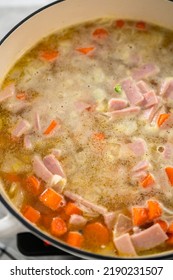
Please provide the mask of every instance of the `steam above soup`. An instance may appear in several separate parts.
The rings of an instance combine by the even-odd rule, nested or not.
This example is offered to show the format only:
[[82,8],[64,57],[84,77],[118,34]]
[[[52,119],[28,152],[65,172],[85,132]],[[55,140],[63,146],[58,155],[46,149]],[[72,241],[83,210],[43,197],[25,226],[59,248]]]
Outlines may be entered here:
[[173,250],[173,103],[173,32],[144,23],[110,19],[102,19],[65,29],[45,38],[21,58],[9,72],[2,85],[0,92],[0,134],[0,175],[7,193],[14,204],[24,217],[44,231],[58,239],[72,246],[103,255],[133,257]]

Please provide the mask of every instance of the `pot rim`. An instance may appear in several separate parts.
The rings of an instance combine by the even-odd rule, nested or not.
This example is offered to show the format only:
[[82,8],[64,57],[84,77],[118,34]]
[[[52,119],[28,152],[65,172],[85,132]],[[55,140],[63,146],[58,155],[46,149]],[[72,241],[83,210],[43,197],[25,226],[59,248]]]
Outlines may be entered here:
[[[160,254],[146,256],[136,257],[138,258],[133,257],[133,258],[124,257],[110,256],[92,253],[92,252],[81,250],[77,248],[69,246],[69,245],[58,240],[56,240],[52,237],[48,235],[43,231],[37,227],[33,225],[26,220],[19,214],[17,210],[15,210],[3,197],[1,193],[0,196],[0,201],[15,218],[16,218],[35,235],[43,240],[47,240],[49,242],[54,246],[68,253],[78,257],[82,257],[86,259],[97,259],[118,260],[134,260],[153,259],[151,260],[160,259],[172,259],[173,257],[173,253],[165,252],[159,255]],[[11,34],[23,24],[31,18],[36,15],[50,7],[66,1],[67,0],[57,0],[47,5],[40,8],[30,14],[14,26],[0,41],[0,47],[6,40]]]

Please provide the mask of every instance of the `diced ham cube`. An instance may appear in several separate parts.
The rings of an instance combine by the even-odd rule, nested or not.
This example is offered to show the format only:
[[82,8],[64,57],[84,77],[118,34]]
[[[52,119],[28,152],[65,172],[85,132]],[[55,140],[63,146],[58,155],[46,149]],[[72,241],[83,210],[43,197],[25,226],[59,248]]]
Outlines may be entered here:
[[2,90],[0,92],[0,103],[8,99],[9,98],[14,96],[16,91],[15,86],[13,83],[9,85]]
[[108,229],[112,230],[113,229],[115,224],[116,214],[115,212],[109,212],[103,215],[104,219],[104,221],[106,225],[108,228]]
[[127,108],[128,103],[127,101],[122,99],[113,98],[109,100],[108,105],[108,110],[111,111],[120,110],[125,108],[126,106]]
[[98,213],[103,215],[107,213],[108,212],[106,208],[102,206],[100,206],[82,198],[82,197],[69,191],[65,191],[64,194],[65,196],[74,201],[78,203],[82,204],[87,207]]
[[52,174],[56,174],[64,178],[66,177],[62,167],[60,163],[53,154],[52,154],[45,156],[43,160],[44,163],[47,168]]
[[26,120],[25,119],[21,119],[21,121],[20,119],[14,128],[11,133],[13,137],[20,137],[24,134],[25,134],[29,131],[31,127],[30,123]]
[[73,214],[70,216],[69,223],[71,226],[75,226],[79,228],[83,227],[87,223],[87,219],[80,215],[76,214]]
[[145,160],[143,160],[139,162],[133,167],[132,171],[135,172],[141,171],[147,169],[149,166],[149,162]]
[[122,81],[122,87],[131,105],[138,105],[142,104],[142,102],[144,99],[143,95],[140,91],[136,85],[135,81],[130,77]]
[[140,232],[141,233],[133,234],[131,237],[132,242],[134,246],[137,251],[141,251],[150,249],[154,248],[159,245],[160,245],[165,242],[168,238],[167,236],[159,224],[155,224],[150,227]]
[[40,117],[39,113],[37,111],[34,115],[34,122],[35,130],[40,132],[41,130]]
[[33,146],[30,138],[30,135],[25,135],[24,138],[24,147],[28,150],[32,150]]
[[133,142],[128,144],[129,149],[136,155],[134,156],[143,156],[145,153],[147,149],[146,142],[142,139],[140,138],[138,139]]
[[172,77],[170,78],[166,78],[162,84],[161,87],[160,91],[160,95],[164,96],[166,98],[173,99],[173,79]]
[[119,214],[117,221],[114,228],[114,233],[118,235],[126,233],[131,230],[133,226],[132,221],[129,217],[124,215],[125,214]]
[[142,180],[147,176],[147,172],[142,170],[140,171],[138,171],[133,174],[133,178],[141,181]]
[[141,110],[140,107],[130,107],[123,109],[110,112],[106,113],[106,115],[110,117],[110,120],[114,120],[118,118],[131,117],[137,115],[140,111]]
[[164,150],[163,155],[164,159],[168,160],[173,158],[173,144],[170,143],[166,143],[164,147]]
[[136,84],[142,94],[144,94],[148,92],[149,91],[151,91],[151,89],[149,85],[145,82],[141,80],[136,83]]
[[118,251],[119,254],[123,256],[123,255],[126,256],[137,256],[134,246],[132,242],[129,234],[127,232],[126,234],[119,236],[121,237],[114,238],[113,243],[114,241],[115,246]]
[[147,91],[149,92],[143,94],[144,98],[144,101],[142,105],[146,108],[148,108],[154,105],[158,104],[158,100],[156,95],[154,91],[152,89],[151,91]]
[[33,170],[34,172],[37,176],[38,177],[42,179],[43,181],[48,182],[52,179],[53,174],[48,170],[39,156],[34,156],[33,161]]
[[132,77],[136,80],[146,79],[155,75],[159,73],[160,69],[155,64],[149,63],[150,64],[146,64],[142,66],[134,71]]

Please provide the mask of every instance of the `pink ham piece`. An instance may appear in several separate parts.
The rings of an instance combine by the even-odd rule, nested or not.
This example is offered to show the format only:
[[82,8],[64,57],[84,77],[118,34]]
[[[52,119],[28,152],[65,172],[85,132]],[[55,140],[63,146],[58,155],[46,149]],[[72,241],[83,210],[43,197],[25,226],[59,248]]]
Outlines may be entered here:
[[159,245],[160,245],[165,242],[168,238],[164,231],[162,229],[159,224],[156,223],[150,227],[140,232],[141,233],[133,234],[131,237],[132,242],[134,246],[137,251],[141,251],[150,249],[154,248]]
[[40,132],[41,130],[40,117],[39,113],[37,111],[34,115],[34,126],[36,131]]
[[132,75],[133,79],[137,80],[137,81],[142,79],[146,79],[155,75],[159,73],[160,70],[155,64],[149,63],[150,64],[146,64],[135,70]]
[[36,175],[43,180],[43,181],[48,182],[52,179],[53,174],[47,169],[40,157],[35,155],[33,159],[33,170]]
[[124,234],[116,238],[115,237],[113,241],[117,250],[120,255],[129,256],[129,257],[133,256],[137,256],[134,246],[132,242],[129,234],[128,233]]
[[130,117],[133,116],[137,115],[140,111],[141,110],[140,107],[129,107],[124,109],[123,109],[110,112],[106,113],[106,115],[110,117],[110,120],[114,120],[118,118]]
[[113,229],[115,224],[116,214],[115,212],[109,212],[103,215],[104,219],[104,221],[106,225],[108,228],[108,229],[112,230]]
[[8,99],[9,98],[14,96],[16,92],[15,87],[15,86],[13,83],[9,85],[2,90],[0,92],[0,103]]
[[118,235],[126,233],[131,230],[133,226],[132,221],[129,217],[123,214],[119,214],[117,221],[114,228],[114,233]]
[[69,191],[65,191],[64,194],[67,197],[73,201],[74,201],[85,206],[102,215],[106,214],[108,212],[106,208],[95,204],[84,199],[80,196]]
[[143,179],[147,176],[147,172],[142,170],[140,171],[138,171],[133,174],[133,178],[138,180],[142,180]]
[[141,102],[145,99],[144,98],[142,94],[136,85],[135,81],[130,77],[122,81],[122,87],[131,105],[139,105],[143,103]]
[[154,91],[152,89],[151,91],[147,91],[149,92],[143,94],[144,98],[144,100],[142,104],[142,106],[145,106],[143,107],[148,108],[157,104],[158,104],[158,100],[156,95]]
[[173,144],[169,143],[166,143],[164,147],[164,150],[163,155],[164,159],[169,160],[173,158]]
[[155,116],[160,110],[164,110],[164,108],[161,103],[161,98],[157,96],[157,104],[154,105],[144,110],[143,111],[143,116],[150,122],[152,122],[155,117]]
[[87,223],[87,219],[80,215],[74,214],[73,213],[70,217],[69,221],[69,225],[78,227],[79,228],[83,227]]
[[13,137],[17,137],[17,138],[22,136],[22,135],[27,133],[30,129],[31,127],[30,123],[26,120],[24,119],[20,119],[22,120],[19,120],[15,127],[12,131],[11,133]]
[[59,158],[61,156],[62,152],[60,149],[58,149],[54,148],[53,150],[52,148],[52,153],[55,157]]
[[133,167],[132,171],[134,172],[143,171],[141,170],[146,170],[149,166],[149,162],[145,160],[143,160],[139,162]]
[[60,163],[53,154],[52,154],[45,156],[43,160],[44,164],[47,168],[52,174],[56,174],[64,178],[66,177],[62,167]]
[[145,153],[147,149],[146,143],[143,139],[139,138],[134,141],[134,142],[127,144],[129,148],[134,154],[136,156],[143,156]]
[[145,82],[141,80],[136,83],[136,84],[142,94],[144,94],[148,92],[149,91],[151,91],[151,89],[149,85]]
[[162,83],[160,91],[160,95],[164,96],[166,98],[173,99],[173,78],[166,78],[164,82]]
[[120,110],[125,108],[126,106],[127,108],[128,102],[126,100],[115,98],[113,98],[109,100],[108,105],[108,110],[111,111]]
[[33,146],[30,138],[30,135],[25,135],[24,138],[24,147],[28,150],[32,150]]

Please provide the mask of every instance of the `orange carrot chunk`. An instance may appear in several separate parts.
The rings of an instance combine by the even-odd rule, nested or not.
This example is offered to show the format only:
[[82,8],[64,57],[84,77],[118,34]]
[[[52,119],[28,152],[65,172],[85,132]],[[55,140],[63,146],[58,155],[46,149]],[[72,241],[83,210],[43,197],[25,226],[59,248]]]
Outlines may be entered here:
[[58,237],[63,235],[67,232],[67,228],[66,224],[63,219],[59,218],[61,217],[56,217],[54,218],[53,219],[51,225],[51,233],[56,236]]
[[166,221],[162,220],[158,220],[154,223],[158,223],[165,233],[166,231],[167,233],[168,227],[168,223]]
[[141,207],[133,207],[132,212],[132,217],[133,225],[136,226],[140,226],[148,222],[148,209]]
[[160,128],[164,122],[170,117],[170,114],[168,114],[164,113],[166,114],[161,114],[158,119],[157,123]]
[[32,207],[30,206],[26,206],[24,209],[23,214],[25,218],[29,220],[29,221],[33,223],[37,223],[41,216],[39,211],[38,211]]
[[99,39],[106,38],[108,35],[108,33],[106,29],[102,28],[100,28],[96,29],[93,33],[93,36]]
[[165,170],[166,173],[170,182],[171,186],[173,186],[173,167],[166,167]]
[[149,174],[141,181],[141,185],[144,189],[145,188],[152,186],[155,182],[155,181],[152,175],[150,174]]
[[125,25],[125,21],[123,20],[117,20],[116,22],[116,26],[117,28],[121,28]]
[[84,238],[82,234],[78,232],[72,231],[68,233],[66,241],[68,245],[69,244],[71,246],[78,247],[76,248],[81,248],[84,241]]
[[156,201],[152,200],[148,200],[147,202],[148,210],[148,214],[149,220],[153,220],[160,217],[162,214],[162,210],[159,203]]
[[64,208],[65,214],[71,216],[69,215],[76,214],[81,215],[82,214],[82,210],[77,207],[74,203],[70,202],[68,202],[66,206]]
[[173,234],[173,224],[172,222],[169,226],[168,230],[166,231],[169,233]]
[[26,92],[20,92],[16,94],[16,98],[20,100],[24,100],[28,98],[27,97],[25,93]]
[[47,128],[43,133],[43,134],[48,135],[55,129],[58,124],[59,123],[55,120],[53,120]]
[[142,21],[140,21],[136,23],[136,27],[137,29],[145,31],[146,29],[146,23]]
[[51,209],[55,211],[56,210],[60,207],[62,202],[63,202],[63,196],[54,191],[53,189],[49,188],[47,189],[39,196],[39,200],[46,206]]
[[34,194],[38,194],[38,192],[40,188],[40,181],[34,176],[28,176],[26,180],[26,186],[27,190],[33,193]]
[[173,245],[173,234],[169,235],[168,240],[167,238],[166,242],[168,245]]
[[99,133],[95,133],[93,136],[94,139],[97,140],[104,140],[105,138],[105,134],[101,132]]
[[49,62],[53,61],[58,57],[59,53],[58,51],[50,50],[48,51],[43,51],[40,53],[40,57],[42,60],[49,61]]
[[7,180],[12,183],[15,182],[21,182],[21,180],[22,180],[20,176],[14,173],[6,173],[5,176],[6,180]]
[[95,222],[93,223],[87,224],[84,229],[84,239],[86,240],[86,244],[89,244],[94,246],[98,246],[105,245],[109,242],[110,236],[109,237],[109,232],[106,226],[99,222]]
[[86,47],[84,48],[77,48],[76,50],[81,53],[85,55],[89,54],[89,53],[95,49],[94,47]]

